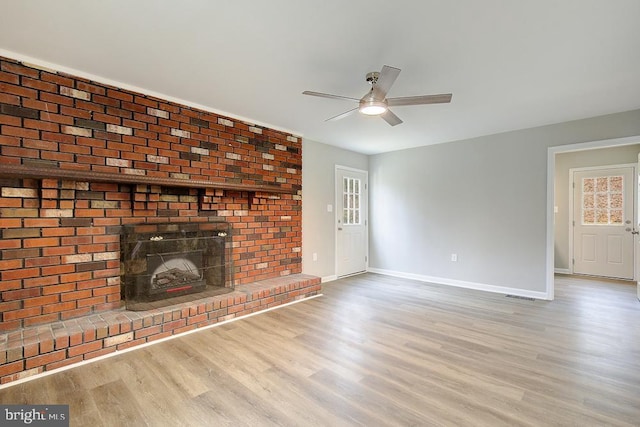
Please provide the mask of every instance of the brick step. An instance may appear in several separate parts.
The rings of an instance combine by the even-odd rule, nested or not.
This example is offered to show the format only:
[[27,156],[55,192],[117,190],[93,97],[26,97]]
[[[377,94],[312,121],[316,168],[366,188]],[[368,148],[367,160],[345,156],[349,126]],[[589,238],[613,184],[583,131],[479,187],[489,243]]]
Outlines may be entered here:
[[273,307],[319,294],[321,290],[320,278],[303,274],[295,274],[236,286],[233,292],[145,311],[113,310],[64,321],[21,329],[0,335],[0,385],[131,347],[260,311]]

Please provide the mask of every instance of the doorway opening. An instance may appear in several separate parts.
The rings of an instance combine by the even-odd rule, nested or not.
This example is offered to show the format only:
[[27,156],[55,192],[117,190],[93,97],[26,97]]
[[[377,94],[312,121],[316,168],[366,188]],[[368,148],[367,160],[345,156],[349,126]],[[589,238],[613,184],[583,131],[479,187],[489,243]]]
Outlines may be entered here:
[[[565,160],[572,156],[579,162],[572,164],[574,168],[604,165],[629,163],[628,159],[623,161],[611,159],[604,161],[597,150],[608,149],[616,149],[620,151],[633,151],[640,152],[640,136],[622,138],[573,144],[548,148],[547,168],[547,226],[546,299],[552,300],[554,296],[554,273],[570,274],[574,272],[569,263],[574,259],[569,256],[569,232],[570,228],[569,209],[569,167]],[[633,177],[633,191],[637,196],[637,170]],[[629,225],[638,227],[636,213]],[[632,262],[636,265],[638,257],[636,253]],[[640,286],[638,291],[640,296]]]

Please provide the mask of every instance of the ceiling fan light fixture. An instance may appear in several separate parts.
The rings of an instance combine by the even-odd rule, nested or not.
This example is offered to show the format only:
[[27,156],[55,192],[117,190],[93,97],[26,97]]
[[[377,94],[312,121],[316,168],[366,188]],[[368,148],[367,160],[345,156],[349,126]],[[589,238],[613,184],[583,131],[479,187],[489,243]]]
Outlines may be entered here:
[[387,98],[387,94],[398,76],[401,70],[397,68],[384,65],[380,72],[371,72],[366,75],[366,80],[371,86],[370,90],[360,99],[326,93],[306,91],[302,94],[320,97],[334,99],[359,102],[358,106],[347,111],[330,118],[324,121],[331,121],[341,119],[357,111],[363,114],[371,116],[378,116],[391,126],[395,126],[404,122],[387,107],[419,105],[442,103],[447,103],[451,102],[452,94],[421,95],[417,96]]
[[359,111],[366,115],[380,115],[386,112],[388,108],[386,103],[382,101],[370,100],[363,100],[360,102]]

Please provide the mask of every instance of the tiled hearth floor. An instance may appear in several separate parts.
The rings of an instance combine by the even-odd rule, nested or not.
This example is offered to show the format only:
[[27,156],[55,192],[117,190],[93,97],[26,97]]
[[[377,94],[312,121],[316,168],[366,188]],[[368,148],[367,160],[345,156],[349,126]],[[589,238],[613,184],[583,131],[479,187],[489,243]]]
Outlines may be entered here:
[[114,310],[74,319],[18,330],[0,335],[0,383],[6,383],[121,350],[191,330],[319,294],[321,290],[320,278],[302,274],[297,274],[237,286],[231,292],[145,311]]

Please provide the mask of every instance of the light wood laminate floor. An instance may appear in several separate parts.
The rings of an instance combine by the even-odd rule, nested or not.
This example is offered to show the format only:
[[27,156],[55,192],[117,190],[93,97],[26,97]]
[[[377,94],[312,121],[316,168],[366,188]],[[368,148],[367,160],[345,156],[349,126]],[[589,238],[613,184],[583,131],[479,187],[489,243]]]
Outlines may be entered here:
[[72,426],[213,426],[224,425],[343,426],[432,425],[507,426],[567,426],[640,425],[640,307],[634,285],[569,277],[557,277],[555,302],[513,299],[502,295],[429,284],[366,273],[323,285],[324,296],[137,350],[0,390],[0,403],[70,404]]

